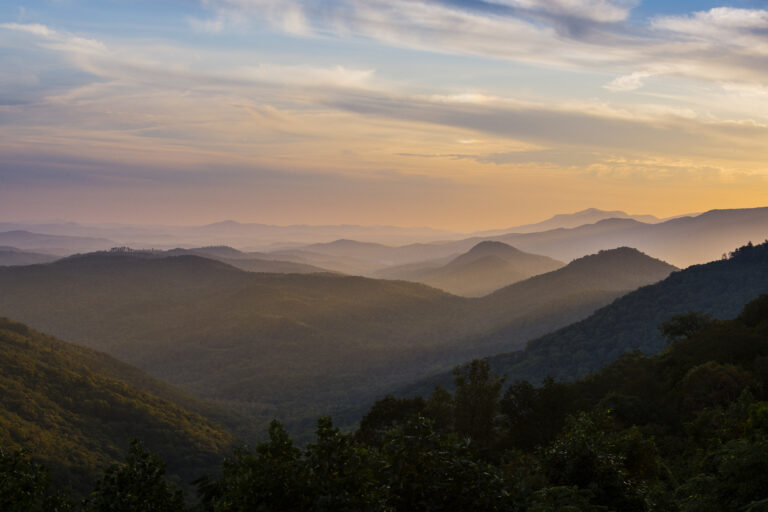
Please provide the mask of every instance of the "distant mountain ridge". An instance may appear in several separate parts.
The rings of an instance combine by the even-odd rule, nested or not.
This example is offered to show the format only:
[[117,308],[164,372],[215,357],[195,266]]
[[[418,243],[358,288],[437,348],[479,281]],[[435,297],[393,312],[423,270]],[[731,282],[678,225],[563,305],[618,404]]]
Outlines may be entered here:
[[15,230],[11,231],[0,232],[0,246],[10,246],[19,249],[34,252],[48,253],[58,255],[67,255],[74,252],[85,251],[103,250],[117,245],[112,241],[103,238],[68,236],[40,234],[22,230]]
[[273,273],[296,273],[301,274],[330,272],[330,270],[304,263],[280,260],[261,253],[246,253],[227,246],[218,246],[187,249],[175,249],[163,252],[164,255],[196,255],[217,260],[243,270],[250,272]]
[[[724,210],[712,210],[692,217],[680,217],[649,224],[630,218],[606,218],[593,223],[567,228],[563,227],[530,233],[506,233],[489,236],[475,236],[458,240],[393,246],[357,243],[350,240],[313,246],[312,251],[306,248],[296,248],[275,253],[275,257],[292,260],[304,251],[322,252],[325,258],[343,258],[352,254],[356,257],[344,271],[372,276],[397,276],[398,267],[406,266],[401,270],[409,271],[419,267],[439,267],[483,241],[501,241],[522,251],[546,256],[565,262],[606,249],[612,249],[624,246],[633,247],[682,268],[692,264],[704,263],[720,257],[724,248],[740,246],[750,241],[757,243],[768,238],[768,207],[759,208]],[[308,253],[306,262],[328,268],[327,263]]]
[[[60,255],[106,249],[118,245],[169,250],[178,247],[196,247],[214,245],[228,245],[244,251],[260,251],[258,258],[287,261],[355,275],[378,276],[387,268],[414,264],[437,267],[469,250],[480,242],[491,240],[504,242],[522,251],[546,256],[565,262],[600,250],[628,246],[659,257],[679,267],[710,261],[720,256],[724,247],[735,247],[751,241],[758,243],[768,237],[768,208],[713,210],[700,214],[661,220],[645,216],[632,216],[620,211],[585,210],[574,214],[559,215],[536,224],[505,230],[485,231],[468,237],[462,234],[429,229],[351,226],[270,226],[227,221],[206,226],[83,226],[71,223],[36,225],[42,231],[73,235],[111,235],[70,245],[62,244],[22,245],[0,240],[0,245],[8,245],[27,250]],[[29,224],[0,223],[0,230],[33,229]]]
[[391,278],[401,278],[423,283],[457,295],[472,297],[483,296],[505,286],[532,276],[552,271],[564,266],[564,263],[545,256],[526,253],[502,242],[492,241],[485,241],[477,244],[467,252],[458,256],[442,266],[436,267],[429,266],[415,269],[406,267],[401,274],[393,270],[381,274]]
[[601,249],[622,246],[630,246],[659,257],[671,263],[681,267],[713,260],[719,258],[727,247],[738,247],[750,241],[758,243],[768,238],[768,207],[736,210],[713,210],[694,217],[677,218],[656,224],[646,224],[630,219],[608,219],[589,225],[574,228],[527,234],[511,234],[500,236],[500,240],[525,250],[566,260]]
[[473,233],[473,235],[482,237],[495,236],[512,233],[530,233],[565,228],[573,228],[587,224],[593,224],[602,220],[614,218],[630,219],[645,223],[654,224],[670,219],[661,219],[652,215],[631,215],[621,210],[607,211],[595,208],[589,208],[584,210],[567,214],[557,214],[546,220],[535,223],[501,229],[489,230]]
[[230,245],[245,250],[274,250],[280,248],[292,247],[344,238],[392,244],[405,244],[418,242],[462,238],[463,234],[445,230],[422,227],[337,225],[273,225],[257,223],[243,223],[232,220],[226,220],[205,225],[194,226],[96,224],[81,224],[70,222],[26,223],[0,222],[0,232],[21,230],[49,235],[110,239],[112,244],[102,247],[82,247],[74,252],[82,252],[122,245],[141,248],[172,249],[179,246],[194,247],[209,245]]

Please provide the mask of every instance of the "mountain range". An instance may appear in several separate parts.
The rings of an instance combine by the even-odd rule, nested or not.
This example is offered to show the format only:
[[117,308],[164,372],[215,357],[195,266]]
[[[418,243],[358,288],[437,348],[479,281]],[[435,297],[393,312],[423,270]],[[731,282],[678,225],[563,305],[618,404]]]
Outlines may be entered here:
[[[673,273],[663,280],[640,288],[621,297],[584,319],[528,342],[524,350],[498,354],[489,358],[492,367],[499,373],[507,375],[510,381],[522,379],[537,383],[549,376],[557,380],[575,380],[597,370],[626,353],[638,350],[648,354],[656,354],[666,345],[659,326],[676,315],[697,312],[721,319],[731,318],[737,315],[747,302],[762,294],[768,293],[768,242],[756,246],[746,245],[732,252],[728,258],[690,267]],[[437,376],[425,379],[408,388],[407,394],[419,394],[428,392],[437,384],[450,385],[451,377],[447,372]]]
[[313,416],[339,404],[361,403],[387,389],[448,368],[465,359],[518,348],[525,341],[582,318],[635,287],[664,278],[674,268],[637,252],[626,249],[604,252],[555,271],[523,281],[481,299],[460,298],[421,284],[325,274],[262,274],[242,271],[224,263],[194,255],[164,256],[117,252],[91,254],[66,258],[50,264],[0,268],[0,313],[60,337],[101,350],[203,398],[216,400],[263,419],[277,415],[287,419]]
[[[437,267],[469,250],[480,242],[492,240],[505,243],[525,252],[547,256],[564,262],[602,250],[625,246],[633,247],[680,267],[707,262],[722,257],[724,248],[740,246],[749,242],[760,243],[768,237],[768,207],[731,210],[712,210],[695,216],[674,218],[652,224],[641,222],[632,218],[607,218],[591,224],[527,233],[509,233],[490,236],[474,236],[458,240],[393,246],[344,240],[296,248],[275,253],[275,257],[312,264],[328,268],[328,258],[354,258],[354,264],[349,265],[350,270],[367,275],[385,275],[388,267],[416,264],[421,267]],[[321,259],[316,259],[318,253],[323,255]]]
[[[474,236],[497,236],[512,233],[530,233],[565,228],[574,228],[583,225],[596,223],[602,220],[614,218],[623,219],[630,219],[645,223],[652,224],[658,223],[668,219],[661,219],[652,215],[631,215],[619,210],[610,211],[602,210],[595,208],[589,208],[584,210],[568,214],[558,214],[546,220],[540,222],[502,229],[483,231],[474,233]],[[684,216],[693,216],[694,214]]]
[[570,214],[558,215],[538,223],[498,230],[466,234],[422,228],[409,228],[350,226],[274,226],[226,221],[203,226],[150,226],[84,225],[64,222],[43,224],[0,223],[0,244],[28,251],[65,255],[101,250],[116,246],[165,250],[216,245],[227,245],[248,253],[257,259],[288,261],[337,272],[373,277],[381,275],[387,268],[415,264],[425,268],[442,266],[484,241],[500,241],[526,252],[542,255],[565,262],[604,249],[628,246],[659,257],[679,267],[710,261],[721,256],[723,247],[736,247],[751,241],[758,244],[768,235],[768,208],[746,209],[718,210],[661,220],[652,216],[627,214],[621,211],[586,210]]
[[0,232],[0,246],[9,247],[21,250],[63,256],[70,255],[77,252],[82,252],[102,250],[115,246],[114,242],[103,238],[83,237],[74,236],[42,234],[21,230]]
[[424,283],[456,295],[467,296],[482,296],[501,288],[532,276],[552,271],[564,266],[562,262],[543,256],[526,253],[501,242],[486,241],[479,243],[467,252],[438,267],[411,265],[389,268],[378,273],[379,277],[402,279]]

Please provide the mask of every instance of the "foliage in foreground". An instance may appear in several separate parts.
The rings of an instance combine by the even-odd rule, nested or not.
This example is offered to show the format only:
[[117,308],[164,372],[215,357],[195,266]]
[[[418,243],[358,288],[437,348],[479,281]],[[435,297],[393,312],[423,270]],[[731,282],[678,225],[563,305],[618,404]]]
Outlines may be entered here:
[[[319,419],[315,442],[301,449],[295,445],[278,421],[271,424],[268,440],[250,450],[242,448],[224,463],[221,473],[198,480],[199,500],[194,506],[182,503],[179,493],[165,481],[162,462],[135,443],[125,464],[111,469],[80,508],[85,511],[181,511],[186,509],[211,512],[270,511],[516,511],[539,512],[768,511],[768,296],[762,296],[747,305],[736,320],[697,322],[680,335],[677,323],[662,327],[670,336],[670,346],[656,357],[631,353],[592,376],[570,385],[549,380],[539,388],[521,380],[504,389],[504,379],[492,373],[487,361],[476,361],[455,371],[456,394],[438,388],[429,398],[386,398],[376,403],[354,434],[341,432],[326,418]],[[46,493],[45,472],[22,453],[1,453],[0,482],[5,510],[67,510],[61,498]],[[45,501],[59,508],[40,508]]]

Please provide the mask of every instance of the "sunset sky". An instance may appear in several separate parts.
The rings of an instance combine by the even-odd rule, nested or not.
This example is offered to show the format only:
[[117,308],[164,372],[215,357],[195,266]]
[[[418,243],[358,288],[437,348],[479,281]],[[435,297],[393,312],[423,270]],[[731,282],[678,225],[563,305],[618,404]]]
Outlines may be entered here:
[[230,219],[277,224],[386,224],[467,230],[504,227],[591,207],[667,216],[710,209],[768,206],[768,9],[767,1],[479,0],[29,0],[0,2],[0,221],[67,219],[84,222],[191,224]]

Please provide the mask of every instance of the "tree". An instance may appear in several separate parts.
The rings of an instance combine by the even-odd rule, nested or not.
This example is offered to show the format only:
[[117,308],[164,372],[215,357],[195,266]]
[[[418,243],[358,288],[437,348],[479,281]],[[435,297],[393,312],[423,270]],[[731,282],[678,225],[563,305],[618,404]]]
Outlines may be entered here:
[[48,495],[49,477],[47,470],[31,460],[28,453],[23,450],[18,450],[12,453],[7,453],[0,447],[0,509],[4,512],[62,512],[71,510],[70,504],[60,495],[52,496]]
[[165,465],[159,457],[147,451],[139,440],[132,438],[129,451],[124,464],[110,467],[103,478],[97,483],[96,488],[85,504],[85,510],[89,512],[177,512],[185,510],[182,492],[165,481]]
[[425,406],[425,402],[422,397],[408,398],[397,398],[392,395],[388,395],[375,402],[369,411],[362,419],[356,435],[357,439],[369,444],[374,444],[378,442],[386,431],[396,425],[404,422],[414,415],[423,413]]
[[435,429],[442,432],[449,432],[453,430],[454,412],[455,409],[453,397],[450,392],[441,386],[437,385],[428,399],[424,408],[424,415],[434,421]]
[[200,479],[197,483],[204,510],[219,512],[235,512],[298,511],[309,510],[311,503],[311,496],[306,469],[301,460],[301,451],[295,447],[287,432],[279,421],[273,419],[269,428],[269,441],[257,444],[254,454],[244,448],[236,449],[233,458],[225,461],[223,467],[223,474],[219,480]]
[[429,512],[452,510],[471,512],[477,511],[489,512],[510,510],[510,498],[506,490],[500,471],[492,465],[478,459],[471,448],[469,440],[457,438],[454,434],[443,434],[436,432],[432,421],[422,416],[416,416],[404,424],[389,431],[385,437],[381,450],[383,459],[382,480],[389,490],[389,503],[393,510]]
[[712,325],[715,321],[710,314],[705,314],[697,312],[687,312],[689,313],[675,315],[661,325],[659,329],[669,345],[679,340],[689,338],[696,333]]
[[312,510],[319,512],[382,512],[386,510],[386,490],[379,482],[376,477],[379,461],[371,450],[355,443],[351,437],[333,426],[330,417],[323,417],[318,420],[315,443],[308,445],[305,452],[305,462],[312,500]]
[[462,367],[456,367],[453,372],[456,389],[454,396],[454,424],[456,432],[472,439],[485,448],[493,441],[493,432],[501,394],[505,377],[492,374],[489,362],[485,359],[481,360],[477,359]]
[[642,437],[636,429],[628,429],[620,433],[614,432],[612,421],[607,412],[582,413],[571,419],[566,429],[555,442],[540,451],[541,469],[553,487],[575,486],[590,493],[594,497],[592,502],[610,509],[631,512],[645,510],[644,493],[647,487],[644,482],[655,478],[658,471],[657,454],[654,443]]

